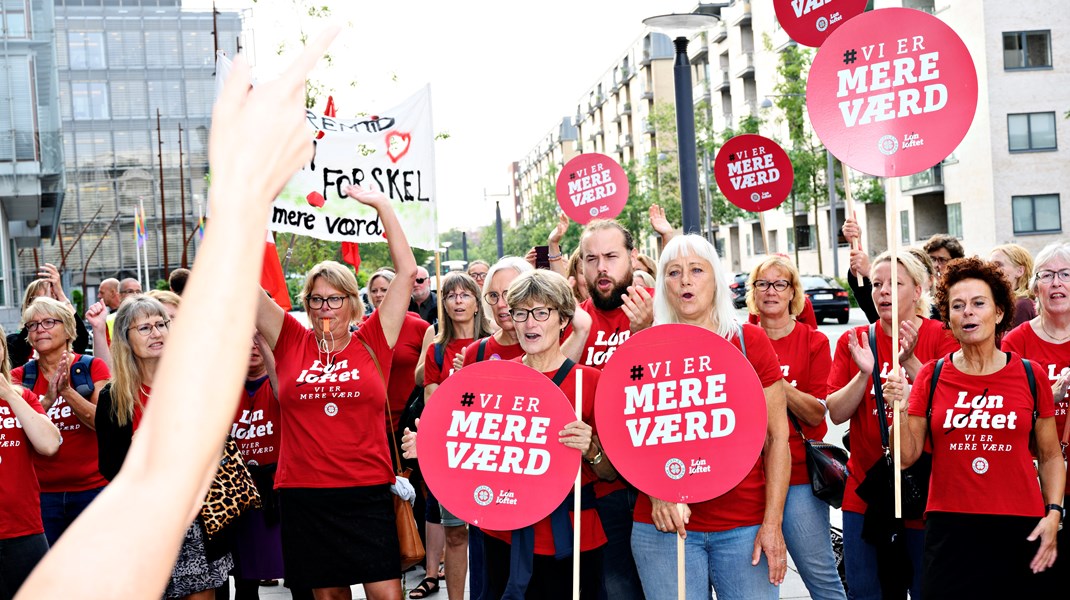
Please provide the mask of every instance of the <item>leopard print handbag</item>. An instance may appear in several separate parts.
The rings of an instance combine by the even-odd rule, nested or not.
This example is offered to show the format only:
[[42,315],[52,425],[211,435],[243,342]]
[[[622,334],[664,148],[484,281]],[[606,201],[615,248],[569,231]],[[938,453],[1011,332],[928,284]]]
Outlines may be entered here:
[[200,513],[200,517],[208,536],[213,536],[217,534],[250,507],[258,508],[262,507],[261,498],[246,464],[235,441],[229,435],[224,446],[218,469],[203,503]]

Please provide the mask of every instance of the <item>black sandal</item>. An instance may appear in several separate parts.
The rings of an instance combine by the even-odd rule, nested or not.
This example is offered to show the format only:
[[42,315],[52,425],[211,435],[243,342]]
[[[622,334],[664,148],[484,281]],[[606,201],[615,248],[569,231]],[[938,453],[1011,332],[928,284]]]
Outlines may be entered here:
[[432,577],[426,577],[414,588],[410,591],[408,597],[414,600],[422,599],[439,592],[440,587],[437,579]]

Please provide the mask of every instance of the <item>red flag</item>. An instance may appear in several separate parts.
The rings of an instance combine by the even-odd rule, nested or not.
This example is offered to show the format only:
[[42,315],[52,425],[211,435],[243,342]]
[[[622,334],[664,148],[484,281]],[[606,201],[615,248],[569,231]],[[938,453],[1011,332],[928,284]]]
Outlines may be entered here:
[[359,270],[361,259],[359,251],[359,244],[352,242],[342,242],[341,246],[342,258],[347,263],[353,265],[355,271]]
[[325,116],[333,118],[337,116],[336,113],[336,109],[333,98],[333,95],[329,95],[326,107],[324,113]]
[[267,291],[276,303],[285,310],[293,310],[288,290],[272,232],[267,232],[260,282],[263,289]]

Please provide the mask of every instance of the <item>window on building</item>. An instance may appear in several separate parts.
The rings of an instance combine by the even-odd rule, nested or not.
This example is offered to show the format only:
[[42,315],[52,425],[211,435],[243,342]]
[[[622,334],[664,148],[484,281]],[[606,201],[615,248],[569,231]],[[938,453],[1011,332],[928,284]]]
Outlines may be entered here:
[[947,204],[946,208],[948,228],[947,233],[952,236],[960,239],[963,237],[962,228],[961,203],[954,203],[952,204]]
[[5,0],[0,7],[3,13],[3,26],[5,31],[6,37],[14,39],[29,38],[30,28],[30,22],[29,17],[30,11],[29,4],[29,0]]
[[71,82],[72,109],[73,119],[78,120],[109,119],[110,114],[106,82]]
[[158,108],[163,117],[180,117],[186,114],[183,104],[184,96],[182,89],[182,82],[178,80],[165,80],[163,81],[151,81],[147,82],[150,113],[150,117],[155,116],[155,112]]
[[799,250],[808,250],[813,248],[813,237],[811,234],[811,227],[808,223],[808,216],[804,214],[800,215],[795,215],[794,240]]
[[106,69],[104,33],[99,31],[69,31],[68,35],[69,67],[73,69]]
[[145,82],[134,80],[115,80],[110,83],[111,89],[112,113],[115,118],[145,118],[149,116]]
[[122,67],[145,67],[145,58],[144,39],[141,31],[108,31],[107,36],[107,57],[111,68]]
[[1021,69],[1050,68],[1052,64],[1050,41],[1050,31],[1022,31],[1003,33],[1004,65],[1006,70]]
[[1046,150],[1053,150],[1057,148],[1056,129],[1056,118],[1054,112],[1015,114],[1008,115],[1008,135],[1009,151],[1016,152]]
[[1049,194],[1045,195],[1021,196],[1012,196],[1013,225],[1015,234],[1048,233],[1058,232],[1062,231],[1061,224],[1059,194]]
[[144,31],[148,67],[177,67],[181,65],[179,42],[179,35],[177,31]]
[[908,210],[900,211],[900,235],[901,243],[908,244],[910,243],[910,214]]
[[0,70],[7,75],[0,78],[0,161],[24,160],[32,161],[37,159],[36,133],[38,129],[34,111],[35,105],[31,58],[24,56],[0,57]]

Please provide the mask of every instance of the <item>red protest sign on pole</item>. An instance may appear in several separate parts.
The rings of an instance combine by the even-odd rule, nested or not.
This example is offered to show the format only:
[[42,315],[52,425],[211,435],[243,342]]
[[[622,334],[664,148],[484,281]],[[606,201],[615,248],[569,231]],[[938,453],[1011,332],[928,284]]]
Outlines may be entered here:
[[689,325],[669,324],[642,330],[618,347],[602,371],[594,403],[600,443],[620,475],[642,491],[667,502],[696,503],[718,497],[738,485],[753,468],[766,438],[767,414],[762,384],[748,360],[729,342],[712,331]]
[[822,44],[810,68],[807,85],[807,109],[813,128],[828,150],[848,165],[867,174],[884,177],[906,176],[929,169],[951,154],[967,133],[975,114],[978,91],[976,71],[968,50],[957,34],[941,20],[920,10],[897,8],[869,11],[846,22]]
[[580,453],[559,443],[558,432],[576,419],[576,413],[564,393],[546,376],[517,362],[509,361],[487,361],[468,366],[452,375],[434,391],[422,414],[417,442],[420,467],[428,485],[440,503],[463,521],[491,530],[513,530],[533,524],[549,515],[568,495],[580,466]]
[[615,160],[605,155],[596,153],[587,153],[576,156],[567,163],[559,174],[556,183],[556,195],[558,203],[564,213],[572,220],[583,225],[596,218],[609,219],[615,218],[623,209],[628,199],[629,185],[626,173]]
[[868,0],[774,0],[774,7],[779,23],[788,35],[799,44],[812,47],[819,47],[829,35],[849,19],[862,13]]
[[742,134],[729,139],[719,150],[714,163],[714,173],[718,187],[724,196],[735,205],[749,212],[760,212],[777,207],[790,195],[793,184],[794,172],[788,155],[774,140],[755,134]]

